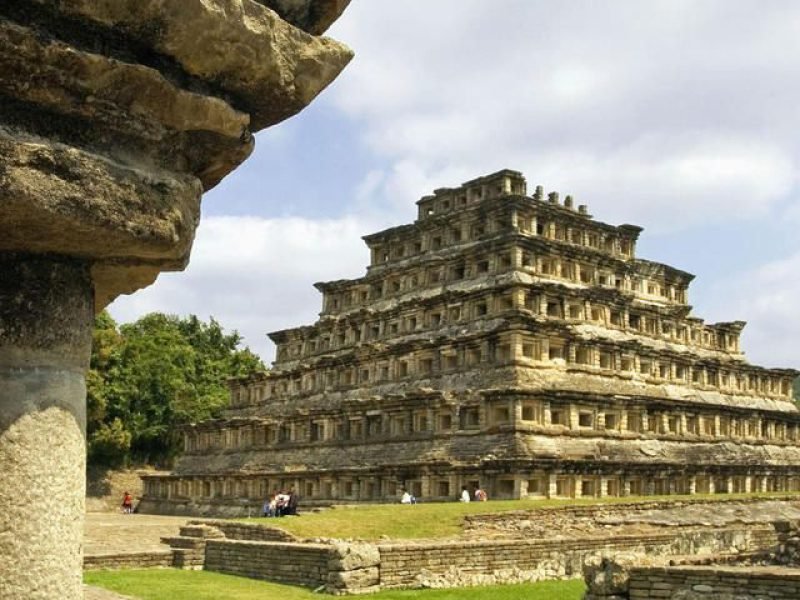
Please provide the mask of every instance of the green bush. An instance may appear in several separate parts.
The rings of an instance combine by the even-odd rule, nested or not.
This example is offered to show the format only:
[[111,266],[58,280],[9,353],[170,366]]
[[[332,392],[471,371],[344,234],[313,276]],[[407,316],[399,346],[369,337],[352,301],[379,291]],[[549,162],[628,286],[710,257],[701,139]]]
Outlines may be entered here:
[[215,417],[228,402],[227,378],[250,374],[265,368],[261,360],[247,348],[239,349],[241,339],[237,332],[227,333],[213,317],[207,324],[193,315],[185,318],[153,312],[132,323],[118,326],[105,311],[96,318],[90,367],[87,377],[87,415],[88,453],[90,464],[113,466],[132,463],[166,464],[180,451],[180,426]]

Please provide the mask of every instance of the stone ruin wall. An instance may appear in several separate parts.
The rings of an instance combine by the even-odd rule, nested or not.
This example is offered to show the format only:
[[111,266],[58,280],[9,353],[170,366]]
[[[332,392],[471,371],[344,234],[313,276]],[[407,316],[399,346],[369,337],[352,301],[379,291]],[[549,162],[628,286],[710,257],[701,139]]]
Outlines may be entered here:
[[[634,569],[675,565],[733,565],[737,563],[795,565],[800,561],[800,537],[797,527],[800,506],[795,500],[717,500],[693,499],[676,503],[657,500],[469,515],[460,538],[445,540],[381,540],[372,542],[318,538],[303,540],[267,523],[196,519],[181,528],[180,536],[162,539],[171,546],[174,567],[194,569],[198,568],[311,587],[333,593],[362,593],[388,588],[423,587],[455,587],[578,577],[583,569],[590,593],[608,600],[621,600]],[[398,506],[397,511],[415,512],[414,506]]]
[[185,268],[200,215],[200,197],[249,156],[254,146],[254,133],[296,114],[336,77],[353,55],[347,47],[321,35],[346,7],[348,0],[3,0],[0,4],[0,342],[0,532],[0,598],[82,598],[81,547],[85,489],[85,372],[89,363],[93,315],[118,296],[151,284],[161,271]]
[[[796,523],[778,522],[717,527],[693,527],[617,535],[575,537],[567,539],[493,539],[445,541],[383,542],[374,543],[325,540],[266,542],[247,539],[247,534],[265,538],[252,530],[236,532],[240,539],[207,538],[203,545],[203,569],[315,588],[336,594],[359,594],[385,589],[414,587],[443,588],[574,578],[583,573],[587,584],[586,600],[700,600],[713,597],[728,600],[794,599],[798,597],[800,542]],[[600,507],[600,512],[618,512],[626,507]],[[648,503],[653,506],[672,506],[664,503]],[[475,518],[490,518],[494,515],[480,515]],[[582,511],[599,510],[585,506]]]
[[[513,583],[580,577],[585,565],[597,562],[599,558],[624,553],[628,556],[652,559],[690,553],[715,554],[734,554],[762,552],[774,547],[777,542],[775,528],[767,524],[751,526],[708,527],[622,535],[553,540],[537,539],[486,539],[482,540],[362,542],[334,540],[319,540],[268,542],[251,539],[231,539],[203,534],[197,549],[203,559],[188,567],[214,571],[319,589],[336,594],[357,594],[395,588],[422,587],[442,588]],[[212,521],[196,521],[204,528],[215,528]],[[173,542],[173,549],[189,545]],[[247,533],[264,538],[251,530]]]
[[673,567],[633,569],[630,575],[629,592],[627,598],[631,600],[653,600],[658,598],[668,600],[795,600],[800,597],[800,569],[784,569],[764,567],[752,567],[745,570],[733,567],[678,566]]
[[270,334],[278,349],[273,371],[230,382],[231,404],[223,418],[186,428],[183,455],[173,474],[146,477],[145,509],[158,512],[244,514],[273,490],[294,486],[306,501],[394,501],[403,485],[425,499],[451,500],[463,485],[487,487],[492,498],[617,496],[647,494],[739,493],[800,490],[800,414],[792,401],[793,369],[766,369],[746,363],[738,341],[744,322],[708,324],[692,315],[687,296],[691,274],[635,257],[640,228],[630,225],[613,226],[593,220],[585,207],[538,190],[529,198],[521,173],[505,170],[422,198],[417,222],[364,237],[372,257],[364,278],[315,284],[323,294],[323,311],[315,324]]
[[625,555],[610,557],[595,557],[584,565],[584,576],[587,586],[585,600],[652,600],[657,598],[667,600],[764,600],[768,599],[793,600],[800,597],[800,530],[797,521],[780,521],[775,523],[776,544],[756,552],[709,554],[702,556],[649,557]]

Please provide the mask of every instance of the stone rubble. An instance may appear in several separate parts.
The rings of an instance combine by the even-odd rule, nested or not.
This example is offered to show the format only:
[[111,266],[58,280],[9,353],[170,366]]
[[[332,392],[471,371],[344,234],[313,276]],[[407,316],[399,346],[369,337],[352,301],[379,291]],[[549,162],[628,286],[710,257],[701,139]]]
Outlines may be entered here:
[[771,550],[738,555],[728,553],[709,556],[657,557],[629,556],[598,557],[585,562],[583,571],[587,589],[584,600],[650,600],[663,598],[669,600],[795,600],[800,597],[800,569],[796,568],[800,557],[800,520],[774,522],[778,543]]

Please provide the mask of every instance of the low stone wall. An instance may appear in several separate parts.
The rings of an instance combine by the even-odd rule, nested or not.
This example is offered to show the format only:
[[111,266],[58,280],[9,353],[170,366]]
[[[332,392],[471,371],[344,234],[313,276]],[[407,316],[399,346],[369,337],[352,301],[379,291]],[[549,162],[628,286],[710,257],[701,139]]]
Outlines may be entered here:
[[207,539],[205,549],[205,569],[243,576],[322,589],[332,593],[361,593],[386,588],[419,587],[446,587],[519,582],[580,576],[585,562],[592,557],[628,552],[637,555],[667,556],[694,553],[748,552],[773,547],[777,541],[774,527],[699,529],[654,534],[588,538],[572,540],[467,540],[440,542],[413,542],[376,544],[343,542],[319,543],[295,543]]
[[656,510],[672,510],[690,506],[743,504],[747,505],[761,503],[767,501],[798,501],[797,495],[744,498],[740,496],[729,498],[722,496],[710,498],[688,498],[680,500],[647,500],[626,502],[538,508],[534,507],[529,509],[470,515],[464,516],[464,527],[466,531],[481,531],[487,528],[502,528],[508,525],[525,521],[547,522],[557,519],[575,521],[582,519],[590,519],[597,520],[613,516]]
[[137,511],[143,514],[195,517],[200,518],[206,517],[213,518],[246,518],[260,516],[262,512],[263,500],[230,498],[210,499],[166,498],[157,498],[146,496],[141,499],[137,507]]
[[629,590],[628,599],[633,600],[673,599],[690,600],[763,600],[797,600],[800,596],[800,569],[791,569],[780,567],[761,567],[755,566],[739,567],[717,566],[681,566],[677,567],[648,567],[630,569]]
[[[189,525],[203,525],[215,528],[223,533],[226,538],[232,540],[274,542],[294,542],[299,541],[297,537],[286,531],[273,527],[265,523],[250,523],[210,519],[198,519],[189,521]],[[281,519],[273,519],[279,523]],[[272,521],[272,519],[267,519],[264,521]]]
[[583,600],[647,600],[656,599],[685,600],[753,600],[788,599],[797,600],[800,596],[800,569],[796,567],[800,558],[800,522],[791,520],[773,522],[776,543],[764,548],[752,548],[750,553],[738,552],[734,553],[663,557],[618,554],[613,556],[593,557],[584,566],[584,578],[588,588]]
[[549,515],[563,515],[572,518],[596,517],[600,515],[606,515],[623,512],[668,508],[678,508],[691,504],[712,503],[718,500],[661,501],[649,501],[623,502],[611,504],[592,504],[580,506],[534,507],[528,509],[470,515],[463,516],[465,530],[475,529],[480,530],[488,526],[505,523],[510,520],[514,521],[545,518]]
[[314,588],[323,588],[328,592],[338,594],[377,591],[379,582],[379,554],[376,548],[370,544],[352,543],[315,544],[280,543],[223,540],[208,540],[206,544],[205,569],[230,574]]
[[773,527],[756,528],[698,529],[686,531],[668,531],[663,533],[568,540],[495,540],[479,541],[380,545],[380,584],[383,589],[423,585],[427,587],[447,587],[519,582],[580,576],[587,558],[607,554],[623,553],[664,556],[683,554],[737,552],[746,552],[772,547],[777,541]]
[[168,550],[162,551],[141,552],[133,553],[115,553],[88,555],[84,556],[84,570],[116,569],[131,568],[140,568],[171,567],[173,564],[173,556],[172,551]]
[[784,520],[775,523],[775,528],[778,534],[779,544],[775,549],[772,558],[773,562],[779,565],[783,565],[796,567],[800,567],[800,521]]
[[205,569],[242,576],[316,588],[327,583],[328,573],[328,563],[332,555],[331,548],[325,545],[309,544],[270,543],[228,540],[209,540],[206,545],[205,562]]

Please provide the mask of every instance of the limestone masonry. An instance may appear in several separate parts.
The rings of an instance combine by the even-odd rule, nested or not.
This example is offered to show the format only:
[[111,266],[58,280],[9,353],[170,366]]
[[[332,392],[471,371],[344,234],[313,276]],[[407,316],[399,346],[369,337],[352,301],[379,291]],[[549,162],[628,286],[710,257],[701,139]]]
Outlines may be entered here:
[[738,343],[744,321],[710,324],[692,315],[687,293],[693,275],[669,266],[637,258],[635,251],[641,228],[631,225],[612,226],[592,219],[585,208],[538,187],[530,197],[522,174],[507,169],[421,198],[417,222],[365,236],[372,258],[365,277],[315,284],[323,295],[323,311],[315,324],[270,333],[278,351],[272,372],[230,382],[231,403],[222,418],[185,429],[185,452],[173,473],[145,476],[144,510],[174,513],[240,514],[253,509],[273,490],[295,486],[304,502],[395,501],[402,486],[422,500],[453,500],[462,486],[487,488],[490,498],[618,496],[800,490],[799,412],[791,398],[795,371],[748,365]]
[[34,600],[82,599],[82,544],[85,485],[85,372],[89,364],[94,314],[118,296],[150,285],[161,272],[185,268],[199,220],[201,195],[244,161],[254,149],[254,133],[298,113],[339,74],[353,55],[346,46],[320,35],[346,7],[349,0],[1,0],[0,5],[0,598]]

